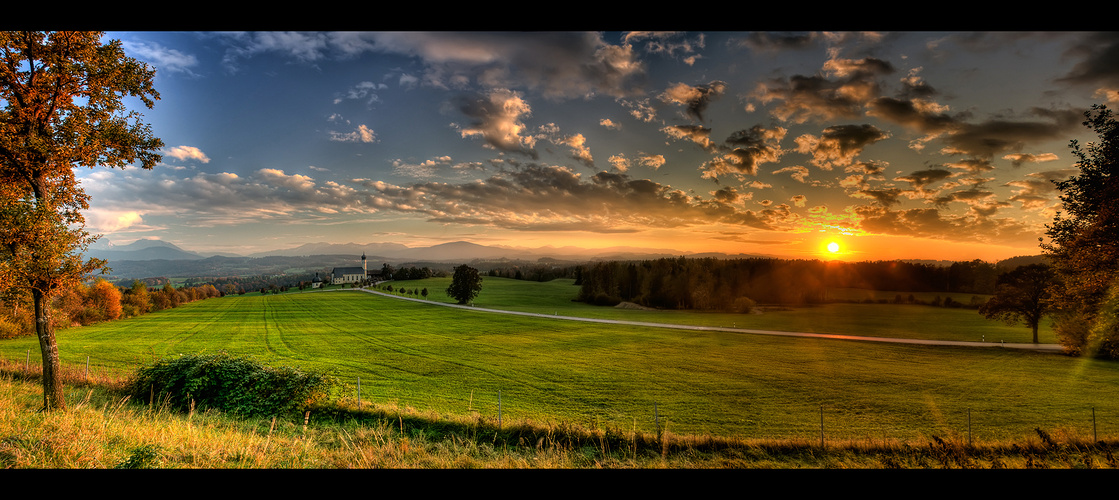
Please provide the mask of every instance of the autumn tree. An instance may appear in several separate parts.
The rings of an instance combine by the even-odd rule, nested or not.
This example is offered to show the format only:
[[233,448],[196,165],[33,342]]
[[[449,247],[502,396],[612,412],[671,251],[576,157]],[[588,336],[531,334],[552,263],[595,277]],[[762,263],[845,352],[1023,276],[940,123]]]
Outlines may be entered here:
[[1080,173],[1055,183],[1060,193],[1063,209],[1047,227],[1050,242],[1042,246],[1054,264],[1059,283],[1052,288],[1053,305],[1059,312],[1056,318],[1056,334],[1067,351],[1074,354],[1089,354],[1100,353],[1110,357],[1119,357],[1119,330],[1097,326],[1102,305],[1111,303],[1104,300],[1111,290],[1119,285],[1119,201],[1119,139],[1119,124],[1106,106],[1096,105],[1085,113],[1085,125],[1099,135],[1099,141],[1090,143],[1085,149],[1074,139],[1070,144]]
[[98,278],[90,288],[88,294],[88,303],[100,313],[99,321],[109,321],[119,319],[122,314],[122,295],[118,287],[102,278]]
[[1050,288],[1054,280],[1054,273],[1051,267],[1045,264],[1034,264],[1025,266],[1020,266],[1009,272],[999,275],[995,295],[980,307],[978,312],[987,318],[1001,320],[1011,325],[1021,323],[1032,329],[1033,343],[1039,343],[1038,332],[1040,322],[1049,309]]
[[453,298],[460,304],[466,304],[473,300],[480,293],[482,286],[482,277],[476,269],[464,264],[454,268],[451,285],[446,290],[447,295]]
[[82,253],[95,238],[84,230],[83,210],[88,208],[88,198],[75,178],[75,167],[121,167],[136,164],[149,169],[162,159],[158,152],[163,145],[137,113],[127,111],[123,99],[134,96],[150,109],[159,96],[153,87],[154,69],[125,55],[119,40],[103,43],[101,32],[0,32],[0,151],[0,284],[29,290],[33,301],[35,329],[43,359],[44,410],[65,409],[58,348],[50,316],[50,300],[61,290],[106,267],[104,261],[83,258]]

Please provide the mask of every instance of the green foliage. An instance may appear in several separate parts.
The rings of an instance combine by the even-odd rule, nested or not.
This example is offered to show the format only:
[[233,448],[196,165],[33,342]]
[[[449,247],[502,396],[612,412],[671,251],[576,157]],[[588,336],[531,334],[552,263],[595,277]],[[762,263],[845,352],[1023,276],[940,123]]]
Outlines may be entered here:
[[455,266],[451,284],[446,290],[447,295],[453,298],[460,304],[465,304],[475,299],[481,291],[482,287],[482,277],[476,269],[466,265]]
[[128,458],[113,467],[115,469],[142,469],[159,468],[161,465],[161,455],[159,446],[151,444],[147,444],[133,448]]
[[1111,285],[1119,275],[1119,204],[1115,203],[1119,196],[1119,123],[1105,106],[1097,105],[1086,113],[1084,125],[1098,134],[1100,140],[1083,149],[1075,140],[1070,143],[1080,173],[1056,184],[1061,193],[1064,213],[1057,216],[1046,229],[1051,241],[1043,247],[1051,258],[1061,283],[1052,288],[1053,303],[1060,311],[1057,330],[1067,350],[1072,353],[1083,353],[1090,350],[1089,339],[1094,338],[1096,343],[1119,344],[1119,332],[1112,332],[1107,340],[1098,337],[1109,329],[1093,327]]
[[979,308],[979,313],[990,319],[998,319],[1010,324],[1023,323],[1032,329],[1034,343],[1038,343],[1038,334],[1039,322],[1049,309],[1049,289],[1054,279],[1054,273],[1051,267],[1045,264],[1033,264],[1025,266],[1020,266],[1014,270],[999,276],[996,294]]
[[223,352],[218,354],[195,354],[160,360],[139,370],[129,383],[128,390],[132,397],[144,400],[167,401],[172,407],[182,410],[212,408],[244,416],[265,416],[301,410],[312,404],[324,401],[337,383],[332,376],[316,372],[306,372],[290,367],[268,367],[246,358],[236,357]]

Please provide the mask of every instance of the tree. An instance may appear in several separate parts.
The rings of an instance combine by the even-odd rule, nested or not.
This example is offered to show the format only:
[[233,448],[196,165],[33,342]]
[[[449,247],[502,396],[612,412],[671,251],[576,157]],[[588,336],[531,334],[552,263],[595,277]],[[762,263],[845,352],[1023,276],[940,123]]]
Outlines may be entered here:
[[123,167],[137,163],[148,170],[162,159],[157,150],[164,146],[136,112],[125,112],[124,97],[136,97],[150,109],[159,96],[152,86],[154,70],[124,54],[120,41],[101,42],[101,32],[1,32],[0,41],[0,175],[0,284],[29,290],[34,304],[35,327],[43,358],[44,410],[64,409],[58,348],[50,316],[50,300],[59,292],[93,272],[106,269],[104,260],[83,260],[81,254],[95,238],[85,231],[81,210],[88,208],[88,197],[77,182],[72,169],[83,166]]
[[990,319],[1001,320],[1011,325],[1023,323],[1032,329],[1034,343],[1039,343],[1038,330],[1041,319],[1048,312],[1050,295],[1049,290],[1054,278],[1053,268],[1045,264],[1034,264],[1019,267],[998,277],[996,294],[979,308],[979,313]]
[[480,293],[482,286],[482,278],[476,269],[463,264],[454,268],[451,285],[446,290],[447,295],[457,300],[458,304],[466,304],[470,302]]
[[1094,105],[1085,115],[1084,125],[1096,132],[1100,139],[1084,148],[1074,140],[1070,142],[1080,173],[1055,184],[1060,192],[1064,213],[1059,213],[1046,229],[1051,242],[1041,245],[1053,263],[1059,283],[1051,288],[1053,307],[1059,312],[1056,316],[1056,334],[1067,351],[1073,354],[1119,351],[1119,333],[1094,327],[1101,307],[1110,290],[1119,284],[1119,202],[1119,124],[1105,105]]

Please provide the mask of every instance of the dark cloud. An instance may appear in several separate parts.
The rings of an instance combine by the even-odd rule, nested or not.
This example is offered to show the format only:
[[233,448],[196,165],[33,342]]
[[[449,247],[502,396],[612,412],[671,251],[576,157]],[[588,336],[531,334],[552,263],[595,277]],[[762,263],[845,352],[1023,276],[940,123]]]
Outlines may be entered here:
[[494,226],[509,229],[575,228],[594,232],[657,227],[666,228],[718,223],[750,226],[754,228],[773,229],[770,223],[788,218],[782,213],[757,213],[732,206],[732,191],[723,191],[712,199],[701,198],[650,180],[633,178],[623,173],[600,172],[586,180],[568,168],[531,165],[486,180],[463,184],[429,183],[395,186],[379,182],[365,182],[379,208],[423,215],[432,221]]
[[1082,112],[1075,110],[1061,110],[1057,111],[1035,108],[1030,111],[1041,119],[1028,120],[992,119],[977,123],[957,123],[948,134],[942,138],[946,145],[944,153],[961,154],[983,158],[990,158],[1004,153],[1020,151],[1030,144],[1039,142],[1065,138],[1080,127]]
[[531,113],[529,106],[518,93],[504,89],[497,89],[486,93],[467,96],[459,96],[453,101],[457,111],[471,120],[469,125],[461,128],[462,137],[481,136],[487,146],[497,150],[523,154],[534,159],[538,157],[538,153],[534,150],[535,140],[531,135],[525,133],[527,128],[520,120]]
[[425,65],[424,83],[432,87],[459,88],[466,82],[486,88],[525,88],[549,98],[578,98],[601,94],[617,98],[643,95],[647,69],[630,46],[606,44],[601,34],[592,32],[534,32],[529,36],[519,32],[442,32],[383,32],[360,34],[369,41],[369,50],[419,57]]
[[860,125],[842,125],[829,127],[823,130],[821,136],[803,135],[796,139],[798,152],[811,155],[813,164],[825,170],[830,170],[835,166],[844,167],[851,164],[856,156],[867,146],[890,137],[890,133],[868,124]]
[[781,120],[802,123],[811,120],[828,120],[861,116],[865,105],[880,96],[881,90],[878,78],[894,71],[893,65],[884,60],[869,58],[857,60],[833,58],[826,62],[820,74],[808,76],[796,75],[786,78],[773,79],[759,85],[749,98],[762,104],[777,103],[771,114]]
[[664,91],[661,95],[662,101],[684,106],[686,115],[699,121],[704,121],[703,114],[711,102],[722,95],[726,88],[727,83],[719,81],[714,81],[707,84],[694,86],[681,83],[672,86]]
[[935,134],[953,129],[959,123],[959,119],[942,112],[939,107],[931,106],[926,102],[892,97],[880,97],[868,103],[867,114],[894,123],[902,125],[926,134]]
[[1119,87],[1119,32],[1112,31],[1087,34],[1067,51],[1067,55],[1081,60],[1059,81],[1070,83],[1108,86],[1112,91]]
[[974,212],[966,215],[952,215],[935,208],[917,208],[901,210],[894,210],[882,205],[867,205],[853,208],[859,219],[858,227],[865,231],[880,234],[977,243],[1026,244],[1036,243],[1037,234],[1035,229],[1025,224],[1009,219],[976,216]]
[[813,32],[798,33],[794,32],[751,32],[743,37],[733,40],[733,44],[759,51],[796,50],[814,47],[822,38],[819,33]]

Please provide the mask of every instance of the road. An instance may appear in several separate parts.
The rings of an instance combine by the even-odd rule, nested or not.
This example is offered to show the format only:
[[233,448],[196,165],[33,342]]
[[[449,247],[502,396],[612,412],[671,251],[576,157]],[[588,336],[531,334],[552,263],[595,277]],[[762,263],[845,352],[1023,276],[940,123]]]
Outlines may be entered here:
[[505,314],[575,321],[674,329],[681,330],[711,331],[793,337],[814,338],[857,341],[926,345],[1021,349],[1049,352],[1063,352],[1063,348],[1058,344],[1045,344],[935,340],[857,336],[848,335],[749,329],[727,327],[686,325],[564,316],[484,308],[425,300],[365,289],[353,289],[386,297],[478,312]]

